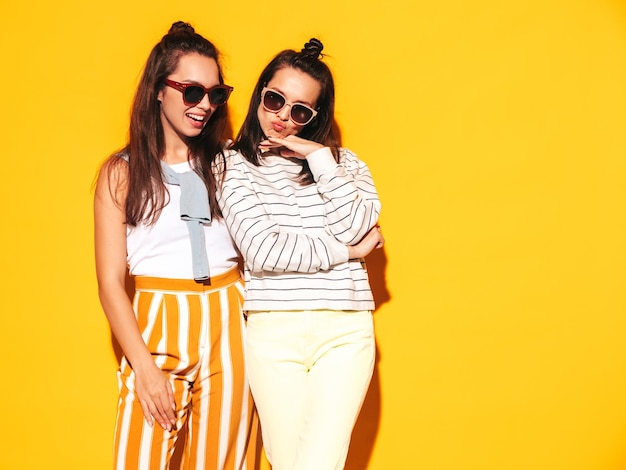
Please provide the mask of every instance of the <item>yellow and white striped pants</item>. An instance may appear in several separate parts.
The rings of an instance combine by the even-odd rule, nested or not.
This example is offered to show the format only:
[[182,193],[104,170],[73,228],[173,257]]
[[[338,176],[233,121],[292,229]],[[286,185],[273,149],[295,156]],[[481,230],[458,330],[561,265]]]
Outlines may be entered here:
[[134,372],[124,357],[117,374],[120,392],[115,437],[115,468],[130,470],[192,469],[197,470],[255,470],[260,452],[257,417],[251,397],[244,367],[244,320],[241,311],[243,288],[238,268],[211,279],[211,285],[207,286],[188,280],[136,277],[133,305],[143,337],[156,363],[169,377],[175,394],[177,424],[169,433],[156,422],[152,427],[148,425],[134,390]]

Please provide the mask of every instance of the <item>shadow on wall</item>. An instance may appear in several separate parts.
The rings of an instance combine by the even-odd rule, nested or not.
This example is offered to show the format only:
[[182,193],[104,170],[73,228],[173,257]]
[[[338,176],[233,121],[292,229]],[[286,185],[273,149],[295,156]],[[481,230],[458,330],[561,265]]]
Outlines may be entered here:
[[345,470],[364,470],[368,468],[369,462],[378,432],[380,420],[380,384],[378,371],[379,353],[377,346],[377,358],[370,386],[362,408],[353,432],[348,455],[346,463]]
[[[345,470],[367,470],[379,428],[381,407],[381,389],[378,366],[381,360],[381,355],[377,344],[376,351],[376,361],[370,386],[362,408],[354,429],[346,463]],[[377,308],[391,299],[386,286],[385,272],[387,263],[387,258],[383,249],[373,251],[367,258],[367,265],[368,273]]]
[[[376,309],[390,300],[390,295],[387,288],[386,277],[387,258],[383,247],[380,249],[376,249],[370,253],[366,259],[368,277],[375,301]],[[383,238],[384,236],[384,229],[383,231]]]

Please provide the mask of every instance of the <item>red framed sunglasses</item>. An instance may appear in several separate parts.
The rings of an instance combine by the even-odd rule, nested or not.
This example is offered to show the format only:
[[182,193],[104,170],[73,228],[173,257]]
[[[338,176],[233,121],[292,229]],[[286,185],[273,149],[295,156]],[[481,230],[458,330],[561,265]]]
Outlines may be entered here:
[[216,106],[220,106],[225,104],[234,88],[230,86],[222,84],[216,85],[210,88],[206,88],[198,84],[193,84],[177,82],[169,79],[164,79],[165,85],[169,86],[181,92],[182,94],[184,104],[188,106],[193,106],[201,102],[206,94],[208,95],[210,104]]

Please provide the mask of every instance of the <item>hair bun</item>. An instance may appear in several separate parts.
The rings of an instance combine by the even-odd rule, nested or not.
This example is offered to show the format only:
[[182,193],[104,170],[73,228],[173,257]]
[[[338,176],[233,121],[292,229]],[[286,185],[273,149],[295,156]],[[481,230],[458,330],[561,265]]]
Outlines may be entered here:
[[321,41],[315,38],[311,38],[304,46],[300,53],[304,57],[309,57],[315,59],[319,59],[324,46]]
[[173,23],[168,32],[168,34],[184,33],[193,34],[195,33],[195,29],[188,23],[182,21],[178,21],[174,23]]

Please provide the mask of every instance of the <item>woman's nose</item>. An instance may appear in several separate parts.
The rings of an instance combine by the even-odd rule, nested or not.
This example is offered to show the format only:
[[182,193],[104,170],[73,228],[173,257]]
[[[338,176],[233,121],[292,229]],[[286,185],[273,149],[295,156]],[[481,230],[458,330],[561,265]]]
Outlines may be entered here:
[[197,106],[203,109],[208,110],[212,106],[210,102],[209,94],[207,93],[205,93],[205,94],[200,102]]
[[289,104],[286,104],[282,109],[278,111],[278,115],[281,119],[281,120],[285,121],[289,119],[290,112],[291,108]]

